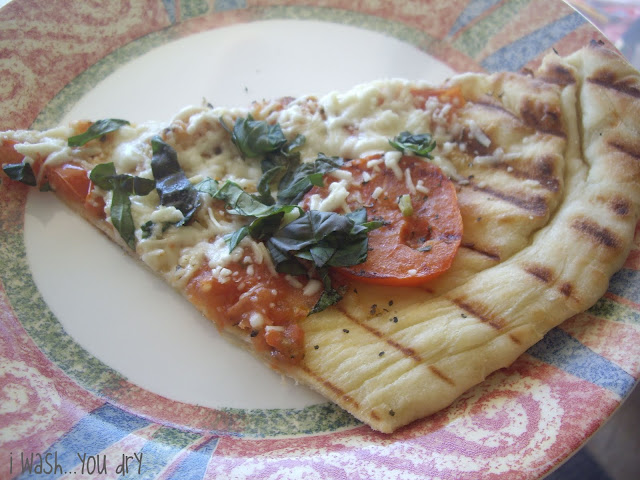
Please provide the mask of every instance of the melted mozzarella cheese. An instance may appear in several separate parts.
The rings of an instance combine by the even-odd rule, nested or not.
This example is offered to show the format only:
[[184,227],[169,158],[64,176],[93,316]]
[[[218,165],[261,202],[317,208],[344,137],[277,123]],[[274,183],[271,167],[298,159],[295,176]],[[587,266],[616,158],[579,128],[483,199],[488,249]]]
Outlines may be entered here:
[[[265,119],[271,123],[278,123],[289,140],[302,133],[307,140],[300,150],[302,162],[314,161],[319,153],[351,159],[376,154],[367,164],[375,173],[387,168],[413,192],[428,193],[420,182],[416,182],[398,166],[403,154],[391,148],[389,141],[403,131],[418,133],[433,132],[438,143],[433,160],[449,176],[456,177],[456,168],[447,158],[456,145],[454,138],[462,127],[455,122],[455,109],[433,97],[427,99],[423,108],[416,108],[413,90],[429,86],[400,80],[384,80],[356,87],[345,93],[332,92],[321,98],[304,97],[268,110]],[[255,192],[262,173],[259,159],[243,159],[220,120],[231,126],[237,117],[245,117],[251,110],[198,107],[188,107],[179,112],[168,124],[152,123],[124,126],[109,136],[110,140],[79,148],[68,148],[66,140],[74,131],[69,127],[42,132],[14,132],[11,140],[17,142],[16,150],[28,158],[47,157],[46,163],[78,162],[90,166],[112,160],[117,171],[152,179],[150,138],[160,134],[176,149],[181,167],[193,185],[209,177],[221,182],[232,180],[249,192]],[[244,225],[247,219],[227,214],[209,195],[201,194],[201,205],[190,224],[179,227],[173,225],[182,220],[182,213],[175,208],[160,206],[157,192],[131,198],[131,211],[136,227],[137,253],[144,262],[175,284],[184,285],[204,262],[220,281],[230,281],[232,275],[228,265],[233,262],[266,264],[275,275],[275,268],[265,245],[246,237],[232,253],[223,237]],[[331,184],[326,199],[314,194],[310,199],[310,208],[325,211],[350,211],[346,203],[353,177],[349,171],[339,169],[330,174],[338,180]],[[104,196],[107,222],[110,215],[111,192],[96,191]],[[309,282],[304,294],[311,294],[320,284]],[[378,188],[373,195],[376,199],[385,192]],[[156,225],[143,233],[141,225]],[[291,221],[298,213],[296,209],[286,220]],[[478,139],[483,140],[481,132],[475,132]]]

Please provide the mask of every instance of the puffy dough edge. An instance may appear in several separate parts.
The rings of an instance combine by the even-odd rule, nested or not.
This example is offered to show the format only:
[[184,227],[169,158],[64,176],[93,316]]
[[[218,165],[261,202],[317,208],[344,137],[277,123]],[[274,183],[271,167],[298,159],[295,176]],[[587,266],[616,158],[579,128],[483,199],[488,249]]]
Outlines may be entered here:
[[[605,293],[611,276],[621,268],[630,251],[640,210],[640,138],[633,122],[640,116],[640,76],[629,64],[615,53],[597,44],[591,44],[565,59],[553,54],[546,57],[535,77],[561,85],[563,108],[569,132],[565,172],[566,192],[564,200],[548,224],[535,235],[531,245],[501,264],[480,273],[442,298],[415,305],[403,315],[420,315],[422,309],[442,308],[442,315],[449,316],[464,314],[474,316],[479,321],[475,332],[485,340],[473,348],[450,352],[441,358],[407,366],[410,358],[399,359],[392,365],[375,373],[382,381],[372,389],[353,384],[352,373],[340,369],[340,361],[322,365],[323,357],[313,360],[310,350],[303,366],[287,373],[315,389],[375,429],[387,433],[448,406],[465,391],[484,380],[490,373],[509,365],[553,328],[572,316],[589,308]],[[337,345],[357,354],[358,349],[374,352],[385,348],[385,341],[371,342],[371,336],[360,336],[368,342],[357,345],[356,335],[348,340],[339,337],[347,319],[342,312],[332,310],[327,314],[310,317],[303,325],[308,335],[322,322],[323,341],[334,345],[332,355],[341,355]],[[398,376],[389,381],[387,373],[396,369]],[[343,355],[344,364],[354,365]]]

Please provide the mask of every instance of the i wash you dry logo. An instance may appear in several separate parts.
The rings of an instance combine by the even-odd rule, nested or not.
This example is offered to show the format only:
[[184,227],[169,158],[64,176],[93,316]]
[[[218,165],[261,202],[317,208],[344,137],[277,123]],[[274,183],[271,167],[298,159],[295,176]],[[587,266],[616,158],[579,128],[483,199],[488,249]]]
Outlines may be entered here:
[[114,473],[121,476],[132,475],[140,475],[143,470],[143,452],[138,452],[131,455],[125,454],[109,456],[105,455],[90,455],[86,453],[77,453],[77,464],[69,471],[65,472],[58,458],[58,452],[50,452],[43,453],[25,452],[15,453],[11,452],[9,459],[9,475],[60,475],[67,474],[90,475],[106,475]]

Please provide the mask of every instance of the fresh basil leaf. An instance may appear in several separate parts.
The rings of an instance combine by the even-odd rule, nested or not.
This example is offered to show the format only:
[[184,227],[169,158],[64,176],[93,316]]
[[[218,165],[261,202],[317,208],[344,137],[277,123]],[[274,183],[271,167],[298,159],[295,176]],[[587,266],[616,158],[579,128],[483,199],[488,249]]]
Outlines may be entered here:
[[258,194],[258,198],[263,204],[271,205],[275,203],[274,199],[271,192],[271,184],[277,179],[283,176],[287,169],[284,165],[279,165],[266,170],[263,167],[263,174],[257,186]]
[[147,195],[156,188],[156,183],[154,180],[125,174],[126,175],[118,175],[113,179],[118,183],[118,187],[132,195],[146,196]]
[[321,268],[328,264],[339,248],[323,242],[309,248],[309,252],[311,259],[317,267]]
[[269,238],[279,229],[286,211],[281,209],[268,215],[264,215],[255,219],[249,226],[249,232],[254,239],[258,241],[263,241]]
[[249,226],[244,226],[239,229],[225,237],[225,239],[229,245],[229,252],[232,252],[237,246],[250,232]]
[[234,182],[228,180],[224,185],[217,190],[212,196],[217,199],[224,201],[227,206],[227,210],[229,213],[246,216],[262,216],[270,214],[278,209],[270,205],[266,205],[255,197],[245,192],[244,189]]
[[150,220],[145,223],[141,225],[142,237],[144,239],[150,238],[153,234],[153,230],[155,225],[153,221]]
[[390,145],[394,148],[404,153],[409,152],[415,155],[433,159],[431,152],[436,148],[436,142],[429,133],[417,134],[413,134],[407,131],[402,132],[392,140],[389,140]]
[[131,204],[129,194],[117,188],[113,190],[112,201],[110,211],[111,220],[114,226],[125,242],[131,249],[135,249],[135,228],[131,212]]
[[95,166],[91,171],[89,176],[91,181],[99,187],[105,190],[112,190],[114,187],[113,178],[117,175],[116,172],[115,166],[113,162],[101,164]]
[[318,274],[324,285],[324,290],[316,304],[309,313],[309,315],[320,312],[337,303],[342,299],[342,295],[337,290],[333,288],[330,276],[329,275],[328,269],[324,268],[318,270]]
[[[279,124],[272,125],[264,121],[254,120],[252,116],[248,114],[247,118],[237,118],[231,133],[233,143],[236,145],[244,157],[253,158],[270,153],[278,151],[287,141],[283,133]],[[224,122],[221,118],[220,121],[225,129],[229,130]]]
[[[110,209],[110,217],[113,225],[130,248],[135,249],[135,228],[131,212],[131,206],[130,195],[147,195],[155,188],[156,184],[154,180],[138,177],[127,174],[117,174],[114,163],[110,162],[97,165],[91,170],[89,177],[92,182],[105,190],[113,191]],[[142,227],[143,237],[151,236],[153,225],[150,221]]]
[[279,185],[279,189],[277,197],[280,204],[293,204],[298,203],[307,192],[314,186],[323,186],[322,177],[326,174],[341,167],[345,161],[340,157],[329,157],[322,153],[320,153],[314,162],[304,163],[300,165],[294,170],[283,177]]
[[216,193],[219,189],[219,182],[211,178],[207,178],[194,186],[195,190],[199,192],[208,194],[213,197],[214,197]]
[[2,165],[3,170],[8,177],[13,180],[18,181],[27,185],[32,186],[37,186],[37,181],[35,175],[30,163],[24,162],[19,163]]
[[292,141],[283,146],[281,150],[284,156],[288,157],[292,157],[296,155],[299,155],[299,151],[306,141],[306,137],[304,135],[298,134]]
[[84,146],[87,142],[100,137],[108,133],[116,130],[129,123],[128,121],[119,119],[103,119],[95,122],[83,133],[68,138],[68,146],[75,147]]
[[160,200],[160,204],[164,206],[172,206],[181,211],[184,219],[176,224],[178,227],[189,222],[200,204],[200,199],[198,190],[193,186],[186,176],[179,164],[176,151],[169,145],[162,140],[159,136],[154,136],[151,141],[153,155],[152,157],[151,166]]
[[315,314],[320,312],[333,305],[337,303],[343,298],[338,291],[334,289],[329,290],[325,289],[322,293],[321,296],[309,313],[309,315]]
[[282,251],[300,251],[305,249],[338,232],[348,233],[353,226],[353,221],[347,217],[333,212],[323,212],[313,210],[305,212],[297,219],[291,222],[278,231],[271,239],[275,246]]
[[135,176],[127,174],[117,174],[113,162],[101,164],[94,167],[90,173],[89,177],[93,183],[103,189],[108,190],[119,189],[131,195],[137,195],[144,196],[149,194],[155,188],[156,184],[154,180]]
[[277,249],[270,240],[267,240],[266,245],[276,269],[277,273],[287,274],[295,276],[308,274],[308,270],[297,258],[290,255]]

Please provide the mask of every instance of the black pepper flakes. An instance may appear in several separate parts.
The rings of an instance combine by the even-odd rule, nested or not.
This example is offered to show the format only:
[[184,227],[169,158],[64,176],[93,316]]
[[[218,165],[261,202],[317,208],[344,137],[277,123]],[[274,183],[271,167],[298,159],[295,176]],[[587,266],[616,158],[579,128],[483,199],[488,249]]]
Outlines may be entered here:
[[394,302],[395,301],[391,300],[388,302],[388,306],[392,306]]
[[314,345],[314,349],[317,350],[319,349],[319,345]]
[[395,411],[393,410],[389,410],[389,415],[391,416],[395,416]]
[[394,323],[398,323],[398,317],[395,317],[395,316],[391,319],[389,320],[392,321]]
[[344,330],[343,328],[343,332],[347,334],[349,333],[349,330],[345,328]]
[[380,358],[381,357],[384,356],[385,352],[383,351],[382,351],[378,354]]
[[462,318],[467,318],[467,315],[463,313],[461,315]]
[[370,315],[375,315],[377,310],[377,304],[372,304],[370,310]]
[[250,338],[251,336],[252,338],[257,336],[259,332],[256,330],[252,330],[250,334]]

